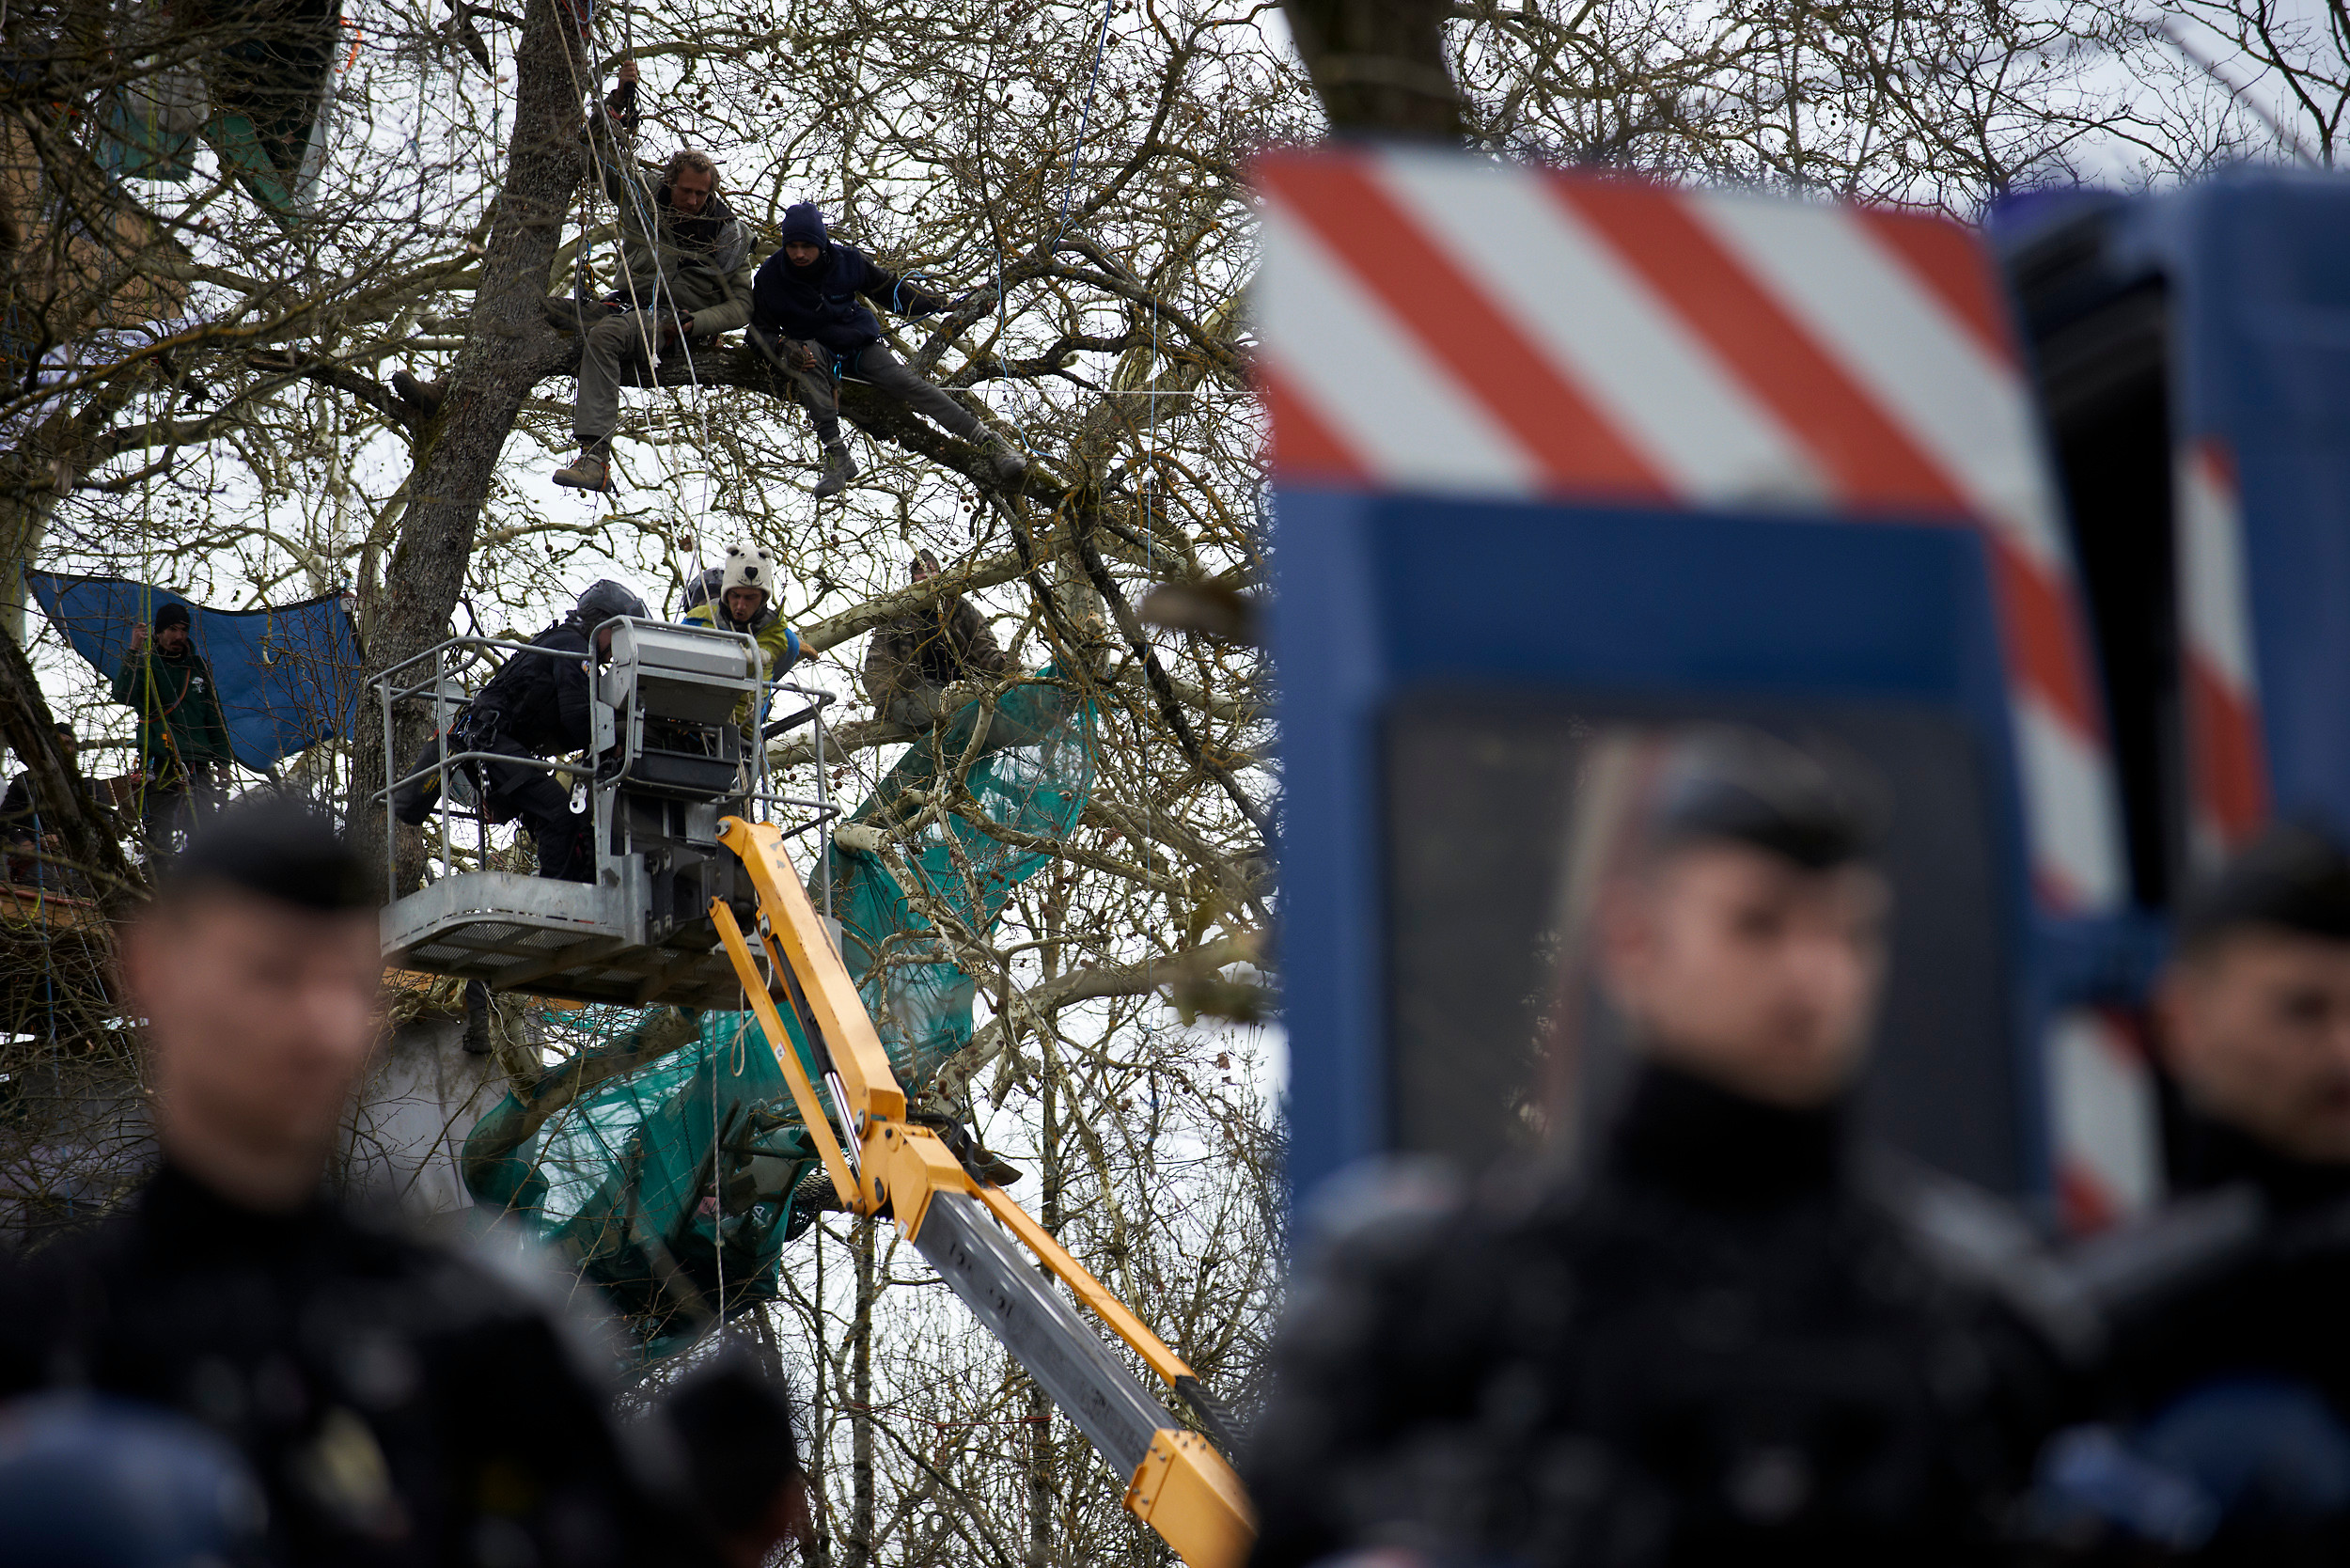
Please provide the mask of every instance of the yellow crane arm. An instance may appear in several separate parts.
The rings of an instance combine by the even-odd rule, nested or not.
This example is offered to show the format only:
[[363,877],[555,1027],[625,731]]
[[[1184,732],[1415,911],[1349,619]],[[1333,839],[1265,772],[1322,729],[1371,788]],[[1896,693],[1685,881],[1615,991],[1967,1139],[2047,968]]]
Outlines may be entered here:
[[[905,1121],[906,1098],[830,933],[809,902],[775,825],[728,817],[720,825],[719,839],[744,866],[759,907],[756,951],[725,900],[713,901],[712,917],[843,1205],[857,1215],[888,1215],[995,1337],[1017,1357],[1127,1483],[1124,1505],[1163,1536],[1189,1568],[1239,1568],[1254,1542],[1254,1517],[1238,1477],[1214,1443],[1174,1421],[1011,1243],[1016,1239],[1164,1380],[1214,1425],[1225,1424],[1190,1367],[1000,1189],[979,1183],[932,1131]],[[790,1043],[778,1004],[791,1009],[833,1103],[831,1111]]]

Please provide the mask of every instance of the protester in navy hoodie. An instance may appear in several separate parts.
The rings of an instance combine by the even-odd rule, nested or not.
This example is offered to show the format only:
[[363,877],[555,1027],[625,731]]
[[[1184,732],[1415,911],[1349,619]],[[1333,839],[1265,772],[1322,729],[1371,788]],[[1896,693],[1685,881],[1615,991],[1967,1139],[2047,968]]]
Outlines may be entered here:
[[954,303],[882,268],[857,248],[828,237],[822,212],[811,203],[791,205],[782,223],[782,246],[759,268],[753,290],[752,337],[782,364],[810,408],[826,460],[814,493],[820,499],[838,493],[859,473],[840,435],[836,374],[858,378],[928,416],[949,432],[987,447],[998,478],[1015,483],[1026,472],[1025,458],[948,393],[913,373],[882,340],[880,324],[868,301],[907,317],[921,317],[951,309]]

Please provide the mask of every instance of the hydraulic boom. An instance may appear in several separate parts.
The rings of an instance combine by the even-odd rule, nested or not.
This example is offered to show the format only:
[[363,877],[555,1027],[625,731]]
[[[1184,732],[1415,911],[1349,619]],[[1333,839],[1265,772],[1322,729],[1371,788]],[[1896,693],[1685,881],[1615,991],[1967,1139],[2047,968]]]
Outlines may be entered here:
[[[753,948],[725,900],[713,901],[711,915],[836,1189],[851,1213],[890,1216],[958,1295],[1042,1386],[1127,1484],[1124,1505],[1162,1535],[1190,1568],[1238,1568],[1254,1539],[1254,1521],[1239,1480],[1214,1443],[1176,1423],[1014,1246],[1014,1237],[1146,1362],[1229,1447],[1230,1422],[1189,1367],[1012,1200],[975,1179],[933,1132],[906,1122],[906,1101],[860,996],[787,856],[776,826],[728,817],[717,837],[745,866],[760,913]],[[822,1096],[789,1043],[777,1003],[791,1008],[824,1082]],[[763,952],[774,980],[760,973]]]

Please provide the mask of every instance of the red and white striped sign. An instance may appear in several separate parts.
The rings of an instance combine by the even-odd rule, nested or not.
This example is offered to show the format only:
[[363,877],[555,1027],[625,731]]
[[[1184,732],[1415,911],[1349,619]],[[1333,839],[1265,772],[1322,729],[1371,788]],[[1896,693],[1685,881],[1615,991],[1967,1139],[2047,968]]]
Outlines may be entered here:
[[1566,174],[1427,151],[1325,151],[1261,160],[1265,256],[1259,282],[1260,381],[1273,417],[1275,463],[1286,479],[1402,490],[1981,524],[1988,531],[2001,604],[2038,890],[2047,906],[2066,914],[2113,908],[2123,893],[2111,769],[2055,494],[2013,341],[1982,254],[1967,231],[1939,219]]
[[2219,440],[2204,437],[2181,449],[2175,479],[2178,577],[2186,726],[2189,765],[2192,846],[2195,862],[2208,870],[2258,828],[2268,809],[2268,784],[2252,642],[2241,516],[2233,463]]
[[[1255,166],[1264,224],[1257,287],[1258,380],[1272,418],[1274,463],[1286,483],[1979,526],[1985,530],[1999,604],[2035,894],[2052,914],[2116,909],[2126,892],[2115,783],[2069,548],[2017,346],[1985,257],[1968,230],[1940,219],[1516,166],[1437,151],[1346,149],[1269,155]],[[2094,1182],[2101,1167],[2134,1168],[2143,1150],[2131,1144],[2076,1160]],[[2100,1119],[2058,1111],[2058,1124],[2099,1137]]]
[[2074,1008],[2061,1011],[2049,1022],[2046,1038],[2048,1094],[2055,1152],[2056,1194],[2065,1226],[2076,1232],[2092,1231],[2149,1209],[2163,1196],[2157,1090],[2139,1039],[2123,1017],[2104,1009]]

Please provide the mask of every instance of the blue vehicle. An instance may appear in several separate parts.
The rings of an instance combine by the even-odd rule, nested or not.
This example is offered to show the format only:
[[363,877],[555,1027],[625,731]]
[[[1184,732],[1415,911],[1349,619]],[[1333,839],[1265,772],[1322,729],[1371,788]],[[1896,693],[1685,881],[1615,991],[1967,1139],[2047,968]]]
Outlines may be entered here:
[[1935,219],[1506,166],[1432,151],[1351,149],[1276,156],[1260,166],[1267,239],[1258,310],[1277,478],[1277,626],[1286,764],[1283,855],[1293,1192],[1371,1154],[1428,1152],[1476,1164],[1550,1115],[1559,1079],[1595,1069],[1544,1059],[1594,736],[1692,720],[1739,721],[1859,754],[1893,793],[1894,968],[1865,1114],[1894,1144],[2081,1230],[2137,1213],[2162,1195],[2164,1096],[2136,1025],[2168,907],[2191,870],[2277,811],[2350,811],[2350,182],[2250,174],[2164,196],[2035,198],[2001,210],[1984,235]]

